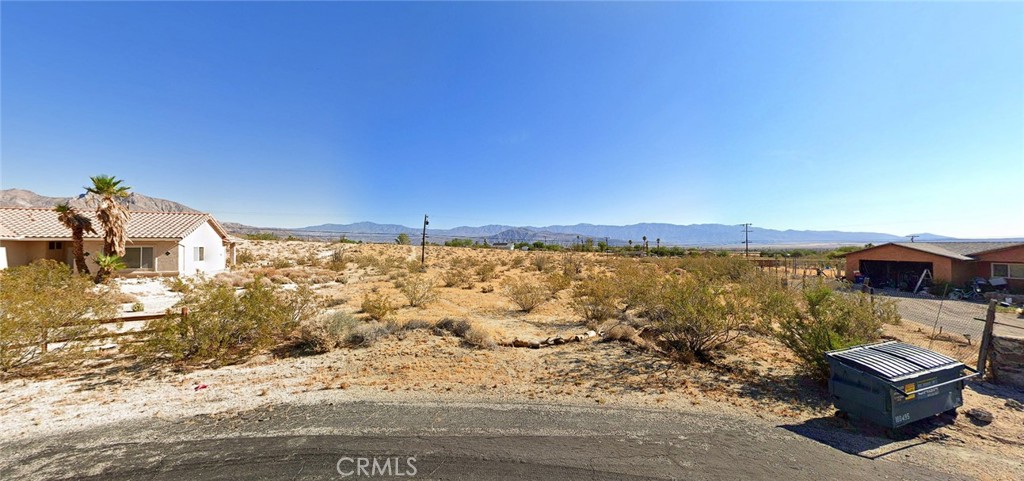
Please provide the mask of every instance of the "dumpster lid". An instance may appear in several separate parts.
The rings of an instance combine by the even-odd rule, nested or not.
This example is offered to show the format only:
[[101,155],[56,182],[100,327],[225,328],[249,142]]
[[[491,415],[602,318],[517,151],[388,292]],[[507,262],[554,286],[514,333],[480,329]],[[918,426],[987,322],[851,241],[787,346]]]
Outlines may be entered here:
[[842,350],[826,353],[826,357],[836,358],[844,364],[864,370],[889,381],[893,381],[903,377],[936,369],[963,366],[961,362],[941,354],[916,346],[894,341],[890,341],[877,344],[858,346]]

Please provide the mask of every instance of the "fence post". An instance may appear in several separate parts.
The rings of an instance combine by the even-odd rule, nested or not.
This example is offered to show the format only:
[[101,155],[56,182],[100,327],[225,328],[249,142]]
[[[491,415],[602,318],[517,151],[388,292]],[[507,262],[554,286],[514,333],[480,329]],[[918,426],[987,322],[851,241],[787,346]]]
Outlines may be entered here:
[[984,328],[979,351],[979,356],[977,364],[977,368],[979,373],[979,379],[983,379],[985,374],[987,359],[994,327],[997,300],[990,300],[986,315]]

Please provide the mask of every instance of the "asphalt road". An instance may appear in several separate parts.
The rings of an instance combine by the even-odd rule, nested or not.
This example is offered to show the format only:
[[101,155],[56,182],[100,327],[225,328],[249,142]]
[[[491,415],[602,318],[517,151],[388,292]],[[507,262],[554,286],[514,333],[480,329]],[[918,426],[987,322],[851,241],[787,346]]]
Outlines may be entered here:
[[[521,405],[406,404],[350,402],[315,405],[285,405],[227,415],[197,416],[175,421],[145,420],[17,442],[0,441],[0,479],[133,479],[180,480],[203,479],[555,479],[561,481],[582,479],[807,480],[957,479],[927,468],[936,452],[917,458],[928,446],[901,446],[890,440],[857,436],[830,427],[827,419],[790,426],[775,426],[757,420],[724,415],[649,410]],[[888,448],[892,453],[874,460],[848,453]],[[367,459],[366,473],[358,471],[359,458]],[[372,460],[376,458],[379,470],[372,475]],[[388,464],[392,476],[380,475]]]

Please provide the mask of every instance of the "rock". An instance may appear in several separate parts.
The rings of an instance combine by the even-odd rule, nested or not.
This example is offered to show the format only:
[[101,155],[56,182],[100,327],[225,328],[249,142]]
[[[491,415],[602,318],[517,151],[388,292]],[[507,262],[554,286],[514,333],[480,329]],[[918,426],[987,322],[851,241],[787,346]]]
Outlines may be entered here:
[[1024,403],[1021,402],[1014,399],[1010,399],[1006,401],[1005,406],[1011,409],[1014,409],[1020,411],[1024,411]]
[[530,347],[530,343],[527,341],[518,339],[514,339],[512,343],[513,347]]
[[987,410],[980,408],[972,408],[966,411],[966,415],[970,418],[982,424],[987,424],[991,423],[994,419],[993,414]]
[[534,349],[538,349],[541,347],[541,343],[538,341],[530,341],[528,345],[528,347]]

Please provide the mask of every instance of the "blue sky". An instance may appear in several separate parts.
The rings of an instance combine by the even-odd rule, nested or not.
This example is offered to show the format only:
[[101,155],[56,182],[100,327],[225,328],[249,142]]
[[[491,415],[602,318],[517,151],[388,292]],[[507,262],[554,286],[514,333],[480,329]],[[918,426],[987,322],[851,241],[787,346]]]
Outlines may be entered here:
[[54,196],[78,194],[90,174],[115,174],[141,193],[176,200],[230,221],[284,227],[363,221],[415,225],[429,212],[433,227],[493,224],[751,223],[766,228],[865,230],[902,234],[923,232],[975,237],[1024,236],[1024,4],[934,3],[235,3],[2,3],[0,7],[0,135],[0,185]]

